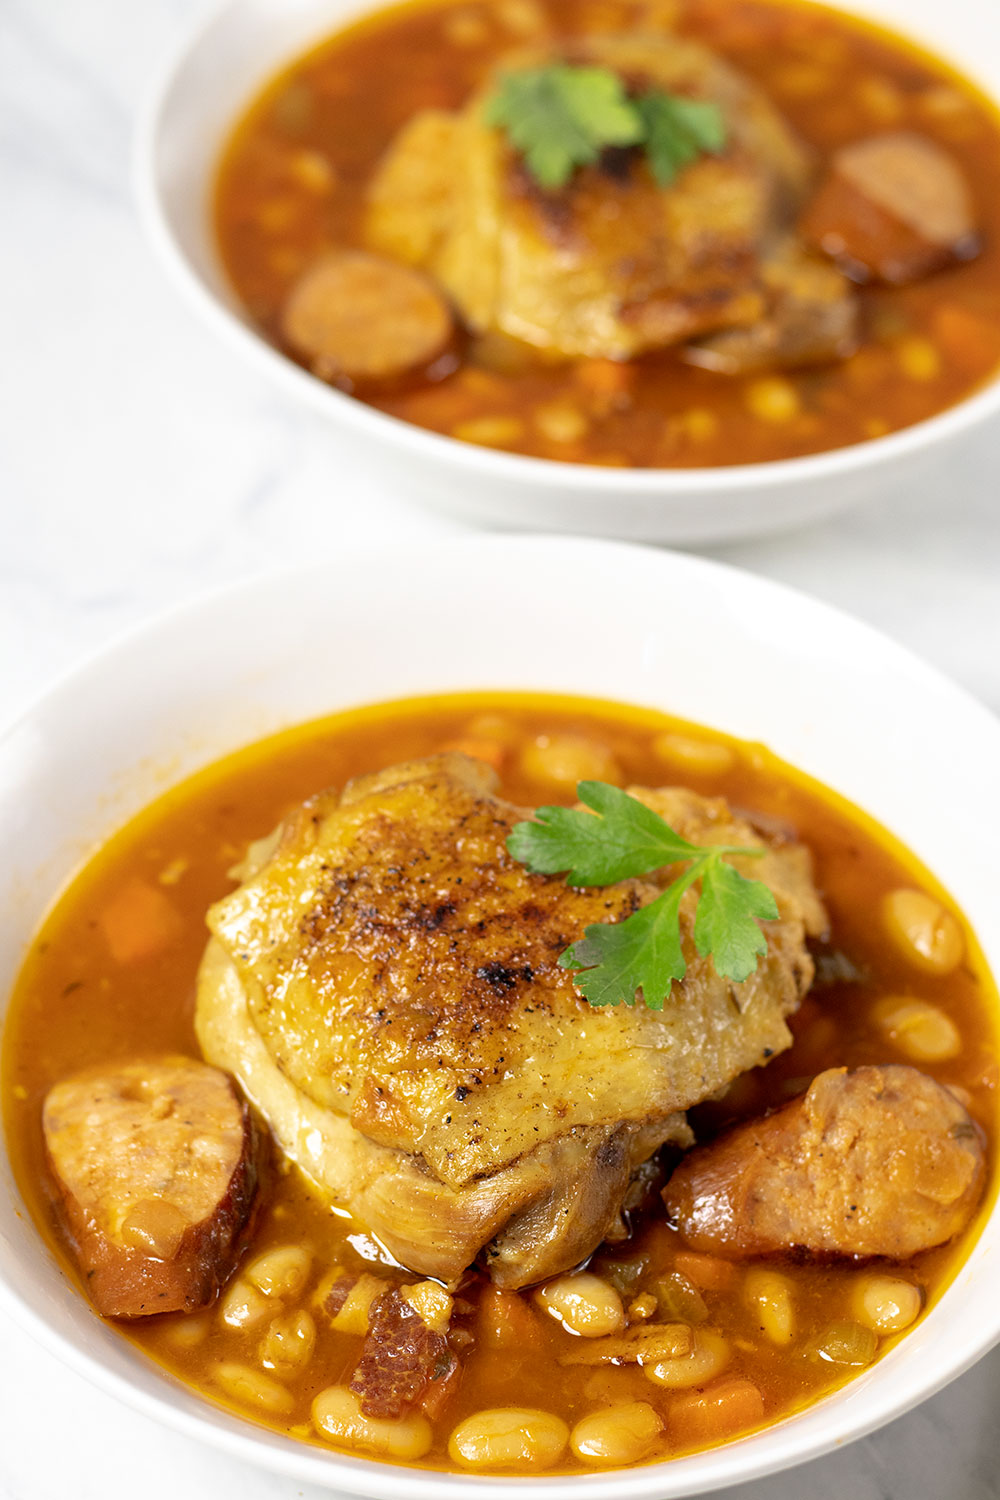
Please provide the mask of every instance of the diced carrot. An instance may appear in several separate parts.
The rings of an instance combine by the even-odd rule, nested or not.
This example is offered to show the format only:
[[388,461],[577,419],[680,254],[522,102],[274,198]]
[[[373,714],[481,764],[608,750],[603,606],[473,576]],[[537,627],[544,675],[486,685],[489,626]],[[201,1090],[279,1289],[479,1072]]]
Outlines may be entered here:
[[444,742],[441,746],[442,751],[454,751],[485,762],[499,772],[505,755],[504,747],[495,740],[469,737],[458,737]]
[[944,303],[936,308],[933,315],[934,328],[937,340],[953,364],[968,373],[983,373],[996,363],[1000,354],[990,321],[986,318],[979,319],[969,310],[956,304]]
[[167,948],[178,935],[182,926],[182,918],[171,901],[160,888],[136,877],[123,884],[109,902],[97,920],[113,959],[118,963],[128,964],[148,958]]
[[466,366],[455,375],[452,384],[468,394],[495,399],[501,399],[508,394],[508,386],[503,378],[489,371],[472,366]]
[[760,1390],[752,1381],[742,1378],[734,1378],[715,1383],[703,1390],[694,1390],[675,1396],[666,1413],[668,1434],[674,1443],[686,1447],[722,1441],[739,1432],[760,1423],[764,1415],[764,1402]]
[[598,398],[619,398],[628,395],[635,382],[635,370],[629,363],[604,358],[582,360],[575,368],[575,380],[588,394]]
[[447,1404],[457,1391],[461,1378],[461,1364],[453,1355],[447,1371],[430,1382],[419,1402],[420,1409],[432,1420],[436,1420]]
[[495,1348],[520,1348],[537,1347],[541,1341],[541,1331],[537,1318],[521,1295],[491,1286],[485,1289],[480,1298],[478,1314],[478,1332],[480,1340],[485,1346]]
[[731,1285],[735,1276],[735,1268],[732,1263],[711,1255],[687,1251],[676,1251],[674,1258],[674,1269],[702,1290],[723,1290]]

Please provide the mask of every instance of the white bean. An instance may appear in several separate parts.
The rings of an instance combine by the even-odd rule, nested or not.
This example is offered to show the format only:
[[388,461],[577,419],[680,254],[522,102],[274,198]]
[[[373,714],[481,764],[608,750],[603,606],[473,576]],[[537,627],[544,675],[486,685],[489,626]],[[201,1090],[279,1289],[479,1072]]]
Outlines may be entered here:
[[556,733],[549,735],[538,735],[521,753],[521,769],[526,776],[569,794],[574,792],[579,781],[593,779],[620,785],[623,777],[616,758],[607,746],[588,737],[570,733]]
[[214,1378],[224,1391],[235,1400],[249,1407],[255,1407],[278,1414],[287,1414],[292,1410],[294,1403],[291,1394],[274,1379],[248,1366],[234,1362],[221,1362],[215,1367]]
[[539,1305],[572,1332],[585,1337],[605,1337],[622,1331],[625,1325],[624,1309],[621,1298],[615,1289],[593,1273],[583,1272],[560,1277],[544,1285],[536,1294]]
[[692,1350],[689,1354],[643,1366],[643,1372],[649,1380],[656,1384],[672,1389],[678,1389],[704,1385],[721,1372],[729,1362],[730,1352],[727,1341],[712,1329],[700,1328],[694,1331]]
[[964,942],[960,926],[954,916],[935,898],[922,891],[909,888],[900,888],[890,893],[884,900],[883,915],[888,933],[903,955],[917,968],[939,976],[952,972],[962,960],[964,949]]
[[320,1392],[312,1403],[312,1419],[314,1427],[320,1437],[383,1457],[401,1460],[415,1460],[426,1454],[432,1443],[432,1430],[425,1416],[419,1413],[397,1420],[369,1418],[362,1413],[358,1397],[346,1386],[332,1386]]
[[872,1014],[880,1029],[898,1049],[913,1061],[922,1062],[946,1061],[959,1055],[962,1045],[961,1034],[952,1019],[937,1006],[921,1000],[900,996],[889,996],[877,1003]]
[[852,1309],[859,1322],[880,1335],[901,1332],[915,1321],[921,1310],[923,1299],[920,1287],[900,1278],[876,1274],[866,1274],[858,1278],[853,1289]]
[[762,1330],[769,1341],[779,1346],[785,1346],[791,1343],[794,1334],[795,1322],[791,1285],[787,1277],[778,1272],[761,1267],[752,1267],[747,1271],[744,1283],[744,1298],[757,1317]]
[[280,1374],[287,1375],[295,1372],[307,1364],[312,1355],[316,1340],[316,1325],[307,1311],[300,1311],[273,1319],[265,1334],[260,1347],[260,1357],[263,1364]]
[[453,1461],[472,1468],[497,1469],[549,1468],[559,1460],[569,1439],[568,1425],[552,1414],[537,1409],[498,1408],[480,1411],[462,1421],[454,1430],[449,1441],[448,1452]]
[[226,1289],[219,1305],[219,1312],[222,1322],[229,1328],[235,1330],[252,1327],[271,1311],[267,1301],[259,1290],[241,1277]]
[[731,768],[735,760],[734,750],[724,743],[671,732],[664,732],[657,736],[653,742],[652,749],[659,759],[695,774],[720,774]]
[[571,1449],[577,1457],[589,1463],[622,1466],[638,1462],[649,1454],[664,1424],[649,1403],[636,1402],[610,1406],[581,1419],[573,1428],[570,1438]]
[[301,1292],[308,1278],[312,1262],[311,1252],[302,1247],[290,1245],[273,1248],[256,1258],[246,1269],[245,1275],[266,1297],[294,1297]]

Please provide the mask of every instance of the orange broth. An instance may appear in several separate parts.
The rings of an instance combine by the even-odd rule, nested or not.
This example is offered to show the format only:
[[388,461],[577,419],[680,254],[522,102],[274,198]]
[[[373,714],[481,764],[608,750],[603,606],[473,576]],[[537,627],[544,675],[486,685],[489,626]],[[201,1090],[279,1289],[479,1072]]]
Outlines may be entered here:
[[[688,784],[700,793],[724,795],[766,830],[783,829],[811,846],[817,884],[831,914],[831,943],[817,950],[817,982],[792,1022],[794,1046],[691,1114],[698,1138],[787,1100],[827,1066],[913,1061],[876,1026],[871,1011],[878,998],[901,993],[926,999],[950,1017],[962,1036],[959,1056],[923,1070],[964,1090],[994,1157],[997,1125],[997,993],[964,922],[965,958],[947,977],[921,974],[889,940],[877,915],[888,891],[917,885],[955,910],[927,870],[873,821],[762,749],[649,711],[555,695],[480,693],[399,702],[341,714],[264,741],[218,763],[167,793],[108,841],[61,895],[29,951],[9,1012],[2,1059],[3,1109],[15,1175],[46,1244],[72,1279],[80,1280],[60,1237],[41,1130],[41,1104],[51,1085],[85,1065],[165,1051],[199,1055],[193,1027],[195,978],[206,939],[205,908],[234,887],[229,871],[250,844],[309,794],[367,771],[464,743],[499,762],[502,793],[526,807],[573,797],[525,774],[520,757],[541,735],[578,734],[611,754],[624,784]],[[460,1290],[460,1380],[434,1422],[434,1443],[423,1464],[446,1469],[448,1435],[461,1419],[483,1408],[514,1405],[553,1411],[570,1425],[611,1403],[648,1402],[665,1423],[648,1459],[668,1457],[737,1436],[747,1419],[703,1416],[690,1426],[691,1392],[661,1389],[635,1367],[580,1368],[559,1363],[570,1334],[543,1313],[529,1291],[496,1298],[483,1274],[474,1271]],[[630,1299],[680,1273],[693,1321],[718,1331],[730,1346],[726,1378],[749,1377],[762,1394],[764,1424],[777,1421],[840,1386],[853,1370],[815,1356],[816,1343],[829,1324],[848,1317],[860,1267],[769,1262],[790,1284],[796,1328],[786,1347],[772,1343],[746,1299],[746,1268],[689,1256],[656,1198],[635,1217],[628,1242],[599,1250],[591,1263]],[[295,1304],[316,1318],[316,1349],[303,1370],[284,1383],[292,1400],[279,1416],[226,1396],[216,1375],[220,1360],[260,1367],[261,1325],[240,1332],[224,1325],[218,1308],[119,1325],[125,1336],[178,1379],[242,1415],[317,1444],[309,1409],[317,1391],[350,1379],[362,1340],[331,1330],[310,1299],[329,1266],[393,1276],[391,1260],[358,1222],[330,1212],[297,1169],[278,1172],[248,1253],[291,1243],[312,1251],[312,1275]],[[992,1188],[974,1223],[954,1242],[886,1271],[918,1286],[925,1306],[933,1305],[961,1265],[993,1200]],[[123,920],[136,912],[141,941],[122,942]],[[717,765],[697,769],[706,746]],[[587,1467],[566,1456],[561,1471]]]
[[862,287],[863,343],[848,360],[774,375],[729,376],[690,367],[668,349],[625,364],[587,358],[557,365],[488,335],[469,340],[458,368],[440,380],[417,379],[365,399],[387,413],[432,430],[543,458],[617,467],[704,467],[773,461],[840,448],[907,427],[948,408],[988,380],[1000,362],[1000,119],[991,103],[946,65],[901,38],[836,10],[798,0],[423,0],[379,11],[327,40],[280,73],[255,100],[235,128],[219,168],[214,209],[218,247],[235,291],[262,332],[280,346],[280,308],[297,276],[327,248],[361,245],[366,191],[377,163],[402,124],[423,108],[456,109],[477,89],[501,56],[547,26],[557,35],[674,29],[705,43],[757,81],[821,162],[842,145],[883,131],[914,130],[947,148],[967,178],[981,222],[984,248],[979,258],[905,287]]

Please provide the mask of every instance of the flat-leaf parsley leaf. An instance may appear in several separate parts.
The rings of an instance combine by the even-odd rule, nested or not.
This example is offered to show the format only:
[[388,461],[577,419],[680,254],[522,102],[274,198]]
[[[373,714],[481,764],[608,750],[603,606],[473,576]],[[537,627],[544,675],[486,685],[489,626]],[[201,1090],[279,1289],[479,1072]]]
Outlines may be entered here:
[[726,141],[725,123],[720,109],[713,103],[669,94],[663,91],[651,91],[636,99],[636,105],[643,120],[646,151],[651,170],[661,188],[669,186],[680,171],[704,154],[716,154],[722,150]]
[[767,944],[758,922],[779,916],[775,898],[766,884],[745,878],[726,860],[729,855],[760,857],[764,849],[722,845],[698,846],[683,839],[659,815],[620,789],[596,780],[578,783],[578,798],[590,812],[551,805],[538,808],[534,820],[516,824],[506,842],[509,853],[535,873],[566,873],[571,885],[605,885],[679,863],[688,866],[657,898],[620,923],[588,925],[582,938],[562,952],[560,965],[574,971],[574,982],[592,1005],[634,1005],[640,993],[647,1007],[660,1010],[673,983],[687,972],[680,936],[680,904],[685,892],[699,882],[694,929],[694,945],[703,957],[711,956],[718,974],[742,983],[754,970]]
[[606,67],[556,63],[511,71],[503,76],[485,108],[486,123],[502,127],[539,185],[549,191],[564,187],[578,167],[593,164],[608,147],[643,146],[656,182],[665,187],[701,154],[722,151],[727,135],[724,115],[717,104],[653,89],[630,98],[622,78]]
[[634,145],[642,139],[643,124],[619,77],[608,69],[557,64],[512,72],[504,76],[496,94],[489,100],[486,111],[487,123],[503,126],[513,146],[522,154],[531,173],[544,189],[555,189],[565,185],[577,167],[595,162],[606,147]]

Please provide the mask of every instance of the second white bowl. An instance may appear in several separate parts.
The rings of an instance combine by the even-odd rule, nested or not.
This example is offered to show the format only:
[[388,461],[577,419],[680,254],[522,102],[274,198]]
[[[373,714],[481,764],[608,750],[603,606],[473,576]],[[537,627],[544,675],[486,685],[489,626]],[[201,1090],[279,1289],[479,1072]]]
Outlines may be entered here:
[[[889,436],[810,457],[705,470],[622,470],[536,459],[478,447],[404,423],[327,386],[278,352],[254,328],[225,278],[211,234],[210,196],[219,153],[238,116],[263,84],[304,49],[373,7],[370,0],[231,0],[183,46],[152,101],[137,143],[137,183],[143,218],[155,249],[175,283],[238,354],[272,379],[287,395],[327,420],[362,461],[428,504],[475,522],[516,528],[582,533],[687,544],[743,537],[798,525],[908,486],[935,457],[942,463],[967,432],[1000,414],[1000,373],[987,387],[940,414]],[[845,0],[840,8],[895,27],[950,61],[1000,102],[1000,58],[991,6],[983,0],[954,0],[944,9],[934,0]]]

